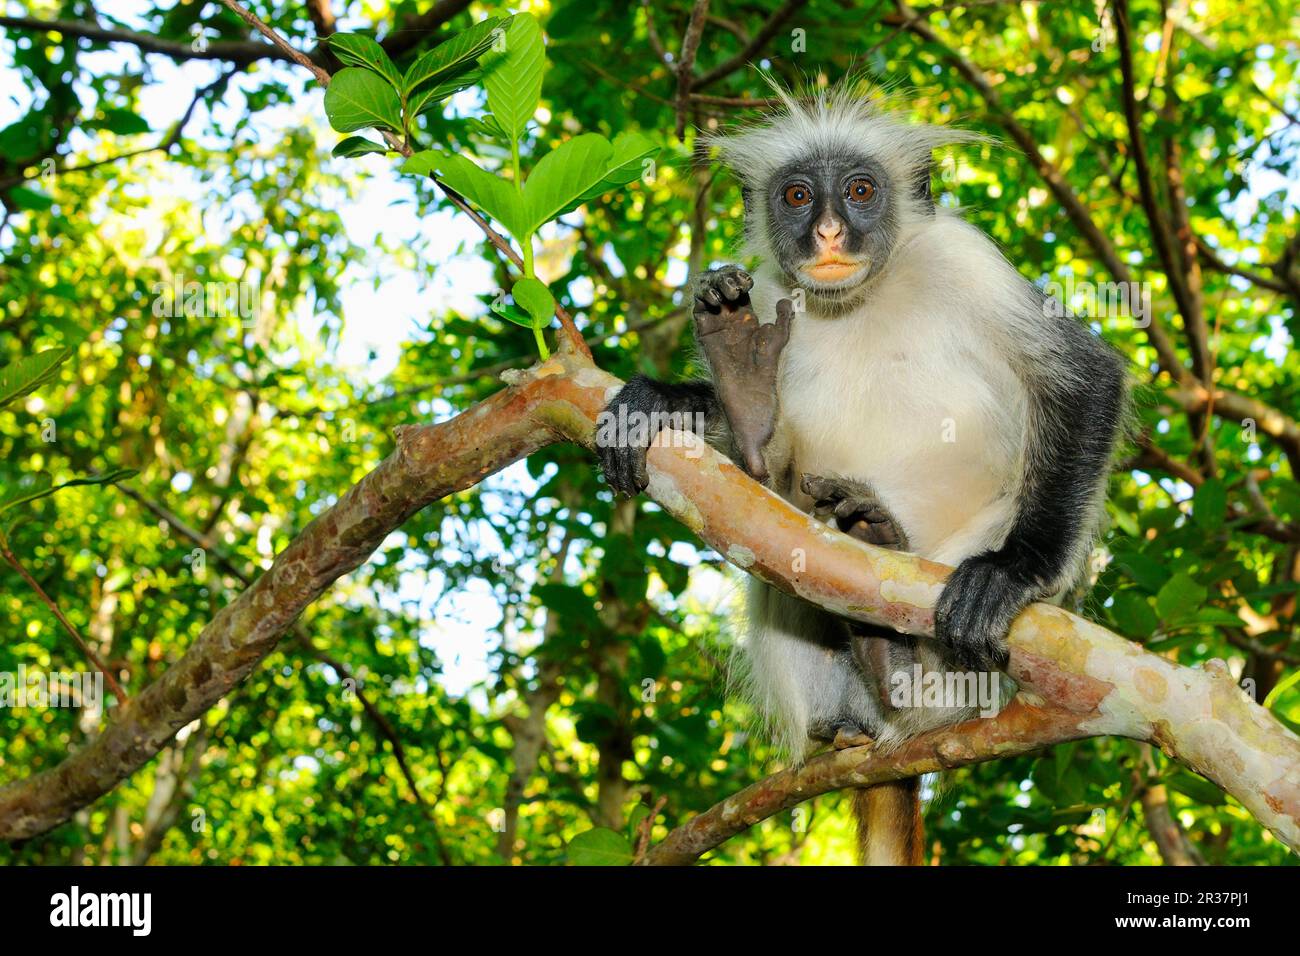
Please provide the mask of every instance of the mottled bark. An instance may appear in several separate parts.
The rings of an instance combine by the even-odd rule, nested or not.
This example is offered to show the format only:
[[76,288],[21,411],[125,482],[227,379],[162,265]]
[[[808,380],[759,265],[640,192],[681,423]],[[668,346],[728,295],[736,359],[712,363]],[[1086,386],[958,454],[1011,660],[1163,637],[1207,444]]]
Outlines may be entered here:
[[[442,425],[403,428],[396,452],[300,534],[255,583],[211,622],[185,656],[133,701],[98,739],[56,768],[0,789],[0,839],[30,837],[60,823],[134,772],[186,725],[242,680],[271,650],[296,616],[334,580],[358,566],[391,531],[422,506],[465,487],[549,442],[568,439],[591,446],[597,414],[621,382],[569,351],[531,370],[507,374],[510,387]],[[750,788],[689,824],[691,840],[664,841],[647,858],[683,862],[751,823],[817,793],[1025,752],[1060,741],[1113,734],[1150,742],[1232,794],[1289,847],[1300,847],[1300,740],[1242,693],[1218,661],[1204,668],[1182,668],[1061,609],[1039,604],[1028,608],[1011,627],[1009,672],[1023,691],[996,719],[978,720],[916,739],[886,756],[863,747],[828,755]],[[759,486],[693,435],[666,431],[649,454],[649,495],[731,562],[773,585],[849,618],[892,626],[908,634],[928,634],[947,568],[916,557],[878,549],[836,532]]]
[[568,412],[565,397],[577,387],[558,364],[540,372],[528,388],[507,389],[446,423],[399,429],[396,451],[317,519],[307,526],[240,597],[220,611],[179,661],[117,713],[116,721],[91,743],[54,768],[0,788],[0,840],[32,837],[68,819],[76,810],[103,795],[150,760],[186,724],[200,716],[248,675],[273,649],[297,616],[336,580],[359,566],[392,530],[429,503],[463,489],[554,440],[558,436],[535,414],[538,403],[553,404],[549,417],[583,416],[581,411]]

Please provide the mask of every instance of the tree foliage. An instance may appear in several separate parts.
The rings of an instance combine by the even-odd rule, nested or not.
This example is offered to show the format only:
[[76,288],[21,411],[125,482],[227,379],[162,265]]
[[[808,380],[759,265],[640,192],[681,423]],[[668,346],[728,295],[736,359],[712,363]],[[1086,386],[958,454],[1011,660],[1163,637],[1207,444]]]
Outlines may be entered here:
[[[1111,480],[1111,520],[1083,612],[1180,664],[1219,658],[1285,723],[1300,722],[1296,599],[1300,584],[1300,389],[1299,90],[1295,10],[1280,0],[1112,3],[1060,2],[931,4],[717,0],[694,22],[695,2],[499,4],[329,3],[250,4],[250,9],[333,74],[327,93],[222,5],[156,3],[98,18],[99,35],[0,17],[0,63],[23,87],[0,138],[0,503],[29,487],[74,486],[0,508],[0,537],[21,565],[0,565],[0,673],[84,671],[92,666],[21,572],[26,571],[132,697],[176,660],[211,616],[315,516],[391,450],[394,426],[446,417],[498,389],[498,372],[544,354],[558,314],[574,316],[600,366],[619,375],[688,373],[687,271],[736,258],[742,219],[738,185],[698,161],[698,132],[741,121],[771,94],[755,63],[787,84],[832,82],[856,69],[890,90],[921,118],[988,133],[983,142],[937,159],[935,194],[993,236],[1023,275],[1056,291],[1127,357],[1140,394],[1133,448]],[[0,845],[0,861],[46,863],[614,863],[773,768],[747,709],[725,693],[736,632],[727,613],[742,576],[651,503],[614,500],[585,452],[560,445],[416,515],[369,563],[317,601],[269,660],[142,771],[63,826],[19,846]],[[927,813],[931,855],[943,863],[1159,863],[1181,852],[1211,863],[1290,863],[1292,855],[1213,785],[1136,742],[1101,738],[955,772],[935,788]],[[394,369],[379,377],[340,358],[346,331],[369,320],[344,306],[351,287],[404,274],[432,286],[469,257],[490,276],[475,307],[410,315]],[[847,862],[850,851],[846,796],[832,793],[755,827],[710,855],[718,863]],[[94,736],[120,705],[109,697],[100,708],[0,707],[0,785],[50,767]],[[345,212],[379,184],[433,225],[412,242],[349,236]],[[502,231],[522,269],[488,241],[456,258],[438,249],[434,228],[466,213],[431,176]],[[164,129],[145,119],[162,70],[194,95]],[[89,24],[89,4],[66,0],[36,10],[42,19]],[[1131,287],[1151,296],[1145,317],[1111,294]],[[1179,825],[1177,847],[1155,837],[1163,813]],[[436,23],[427,8],[459,7]]]

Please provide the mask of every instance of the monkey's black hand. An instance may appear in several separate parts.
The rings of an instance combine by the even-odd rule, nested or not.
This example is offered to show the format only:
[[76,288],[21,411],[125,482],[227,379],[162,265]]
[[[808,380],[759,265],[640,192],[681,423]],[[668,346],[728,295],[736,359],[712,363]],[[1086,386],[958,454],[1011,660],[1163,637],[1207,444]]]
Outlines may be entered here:
[[996,553],[985,553],[964,560],[948,579],[935,610],[935,637],[951,649],[958,664],[968,670],[986,671],[1005,668],[1008,658],[1006,636],[1011,623],[1020,612],[1039,595],[1039,589],[1032,579]]
[[902,527],[884,507],[873,489],[866,483],[834,476],[816,476],[804,474],[801,479],[801,489],[814,500],[814,515],[829,524],[832,520],[840,531],[871,544],[894,550],[908,551],[908,539]]
[[638,375],[629,380],[612,399],[598,418],[596,433],[596,449],[607,481],[615,492],[631,496],[642,492],[648,484],[647,450],[661,429],[671,427],[702,432],[709,416],[717,406],[713,391],[708,382],[663,383]]
[[788,340],[793,310],[790,299],[779,300],[775,323],[760,323],[748,295],[754,281],[738,267],[730,266],[702,274],[696,281],[694,317],[698,341],[712,369],[719,397],[746,471],[760,482],[768,477],[762,451],[774,433],[777,411],[777,371],[780,354]]

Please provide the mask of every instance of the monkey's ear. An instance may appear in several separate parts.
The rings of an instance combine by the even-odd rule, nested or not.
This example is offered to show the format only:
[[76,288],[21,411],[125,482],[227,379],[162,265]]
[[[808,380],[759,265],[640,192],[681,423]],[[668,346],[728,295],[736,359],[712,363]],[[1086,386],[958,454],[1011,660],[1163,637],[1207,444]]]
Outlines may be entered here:
[[913,196],[928,208],[932,209],[934,202],[932,190],[932,179],[935,166],[932,156],[924,165],[913,184]]
[[747,221],[753,212],[753,189],[749,186],[741,186],[742,202]]

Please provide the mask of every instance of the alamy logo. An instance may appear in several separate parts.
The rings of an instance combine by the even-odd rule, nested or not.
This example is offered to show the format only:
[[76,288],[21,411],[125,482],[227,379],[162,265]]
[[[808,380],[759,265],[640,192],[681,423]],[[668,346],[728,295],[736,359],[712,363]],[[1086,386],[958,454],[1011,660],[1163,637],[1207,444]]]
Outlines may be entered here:
[[20,665],[16,672],[0,671],[0,709],[14,709],[59,707],[97,709],[103,698],[103,674],[99,672],[46,672]]
[[249,281],[208,281],[186,280],[185,274],[176,274],[170,283],[161,281],[153,283],[152,315],[159,318],[206,317],[218,318],[237,317],[251,323],[258,319],[259,306],[257,286]]
[[72,885],[70,893],[58,893],[51,897],[50,925],[56,927],[129,927],[137,937],[148,936],[151,931],[151,893],[81,893],[78,886]]
[[953,671],[924,671],[920,663],[915,663],[910,671],[894,671],[891,676],[890,702],[895,708],[978,708],[980,717],[994,718],[1000,711],[1000,677],[997,672]]
[[662,432],[669,432],[658,441],[670,447],[685,447],[687,458],[697,458],[703,455],[705,444],[698,436],[704,434],[708,418],[702,413],[659,412],[649,413],[631,411],[624,405],[620,405],[616,414],[612,411],[603,411],[597,418],[596,445],[602,448],[620,448],[647,447]]

